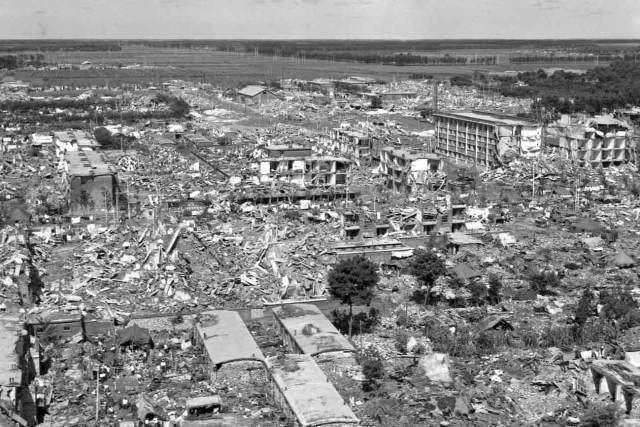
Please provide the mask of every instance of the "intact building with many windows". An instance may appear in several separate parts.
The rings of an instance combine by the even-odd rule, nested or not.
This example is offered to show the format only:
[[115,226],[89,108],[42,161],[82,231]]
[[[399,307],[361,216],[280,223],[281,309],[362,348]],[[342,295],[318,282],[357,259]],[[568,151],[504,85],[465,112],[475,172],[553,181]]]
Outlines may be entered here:
[[541,148],[542,127],[536,123],[519,117],[491,113],[475,112],[440,112],[434,113],[436,143],[437,151],[443,155],[458,162],[470,163],[488,168],[497,165],[503,156],[512,155],[524,156],[535,155]]

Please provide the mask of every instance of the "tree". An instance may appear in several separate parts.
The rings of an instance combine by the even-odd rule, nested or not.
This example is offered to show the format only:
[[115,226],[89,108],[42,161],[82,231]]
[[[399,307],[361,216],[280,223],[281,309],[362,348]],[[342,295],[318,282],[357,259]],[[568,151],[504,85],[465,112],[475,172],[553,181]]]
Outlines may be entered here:
[[413,260],[409,266],[409,273],[414,276],[419,283],[421,287],[414,292],[414,299],[422,300],[425,305],[429,303],[429,297],[431,289],[437,279],[446,273],[446,268],[443,260],[434,253],[422,250],[417,250],[414,255]]
[[376,265],[363,257],[359,256],[344,260],[335,265],[328,275],[329,292],[335,298],[341,301],[341,303],[349,305],[349,338],[352,334],[353,314],[352,308],[354,303],[366,304],[369,305],[374,295],[374,287],[378,284],[379,278]]

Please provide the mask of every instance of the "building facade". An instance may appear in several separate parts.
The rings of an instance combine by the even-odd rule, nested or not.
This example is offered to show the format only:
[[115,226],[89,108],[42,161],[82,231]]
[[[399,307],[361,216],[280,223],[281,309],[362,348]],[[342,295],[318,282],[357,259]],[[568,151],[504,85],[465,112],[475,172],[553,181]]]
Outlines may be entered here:
[[435,121],[435,132],[437,151],[443,155],[457,162],[468,163],[489,168],[501,163],[505,156],[523,156],[534,155],[540,150],[542,142],[542,128],[537,123],[516,117],[484,112],[468,112],[460,113],[438,112],[433,114]]

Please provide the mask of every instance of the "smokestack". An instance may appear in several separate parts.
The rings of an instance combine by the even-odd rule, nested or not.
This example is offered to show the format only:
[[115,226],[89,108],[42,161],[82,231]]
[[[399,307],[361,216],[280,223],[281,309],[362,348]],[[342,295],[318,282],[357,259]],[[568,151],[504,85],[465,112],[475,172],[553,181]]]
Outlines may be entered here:
[[437,112],[438,110],[438,81],[436,80],[434,80],[433,87],[433,108],[434,112]]

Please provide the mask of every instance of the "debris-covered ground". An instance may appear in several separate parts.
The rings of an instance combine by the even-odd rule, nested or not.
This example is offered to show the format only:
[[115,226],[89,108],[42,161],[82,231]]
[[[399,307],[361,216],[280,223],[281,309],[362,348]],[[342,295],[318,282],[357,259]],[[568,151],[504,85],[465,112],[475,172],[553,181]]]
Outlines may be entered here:
[[[269,358],[282,358],[294,348],[270,308],[282,304],[315,303],[357,350],[311,356],[360,423],[367,426],[578,425],[603,414],[635,419],[639,409],[624,405],[637,390],[640,316],[638,277],[638,171],[632,162],[601,169],[581,167],[545,146],[535,158],[518,157],[482,171],[450,162],[437,175],[439,184],[408,195],[391,191],[381,173],[379,153],[358,157],[331,134],[334,127],[392,146],[433,153],[434,126],[419,113],[435,97],[431,80],[368,85],[368,92],[413,94],[372,109],[367,96],[344,93],[330,95],[289,84],[255,105],[242,104],[231,92],[208,85],[173,81],[164,89],[112,93],[127,113],[147,113],[126,123],[105,122],[112,146],[95,148],[117,171],[110,183],[92,189],[93,173],[74,181],[73,168],[66,163],[66,151],[80,150],[78,141],[63,142],[44,126],[33,128],[17,111],[8,116],[2,130],[0,265],[0,309],[20,319],[13,326],[24,330],[12,354],[23,376],[1,384],[3,390],[29,390],[2,398],[2,416],[22,415],[11,422],[27,425],[122,425],[126,422],[187,423],[188,399],[217,397],[222,403],[214,408],[219,425],[286,426],[296,414],[274,396]],[[266,361],[262,367],[235,361],[213,370],[196,328],[202,312],[236,310]],[[439,83],[439,107],[450,111],[485,109],[515,114],[527,111],[531,101],[482,96],[476,90]],[[358,254],[374,263],[377,277],[370,291],[346,299],[333,289],[332,272]],[[339,181],[340,170],[300,160],[345,158],[349,165],[347,179]],[[186,101],[191,113],[171,118],[147,118],[175,107],[169,95]],[[32,100],[27,88],[22,92],[4,90],[2,99]],[[274,147],[281,152],[290,169],[274,166]],[[302,331],[310,336],[321,333],[310,323]],[[606,406],[617,384],[616,408]],[[298,175],[312,177],[302,185],[294,178]],[[89,101],[100,94],[90,91],[82,96]],[[314,154],[290,154],[305,148]]]

